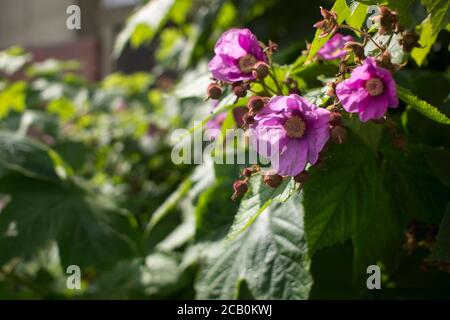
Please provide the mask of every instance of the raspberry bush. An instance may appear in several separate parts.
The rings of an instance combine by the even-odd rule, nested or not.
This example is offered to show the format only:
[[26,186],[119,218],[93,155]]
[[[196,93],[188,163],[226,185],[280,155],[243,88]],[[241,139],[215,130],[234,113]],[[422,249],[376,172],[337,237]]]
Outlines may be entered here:
[[[74,73],[76,62],[50,60],[37,64],[25,50],[16,47],[0,52],[0,298],[199,298],[204,299],[443,298],[450,297],[450,125],[449,20],[450,0],[393,1],[351,0],[301,2],[287,6],[283,1],[223,1],[151,0],[132,15],[117,39],[114,54],[119,57],[124,48],[150,45],[156,66],[149,72],[129,74],[113,73],[98,83],[88,83]],[[200,135],[200,147],[215,142],[215,149],[188,163],[174,161],[174,155],[193,159],[195,151],[174,152]],[[78,265],[82,271],[82,288],[73,292],[66,288],[67,266]],[[377,264],[382,269],[382,290],[367,290],[367,266]],[[258,158],[238,161],[230,150],[255,151]],[[230,142],[226,130],[241,129],[243,136]],[[174,138],[173,131],[184,127],[183,135]]]

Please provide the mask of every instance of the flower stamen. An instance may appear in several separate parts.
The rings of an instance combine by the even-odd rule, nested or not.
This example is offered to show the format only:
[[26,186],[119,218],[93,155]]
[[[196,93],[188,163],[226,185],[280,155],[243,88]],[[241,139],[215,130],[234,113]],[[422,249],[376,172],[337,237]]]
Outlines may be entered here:
[[305,122],[301,117],[297,116],[293,116],[285,121],[284,126],[287,136],[291,138],[300,138],[304,136],[306,130],[306,126]]
[[243,73],[247,74],[248,73],[252,73],[254,65],[259,61],[251,54],[246,54],[246,55],[240,58],[238,64],[239,62],[239,68]]
[[372,78],[367,81],[365,85],[365,89],[366,89],[370,96],[377,96],[381,95],[384,91],[384,85],[382,81],[378,78]]

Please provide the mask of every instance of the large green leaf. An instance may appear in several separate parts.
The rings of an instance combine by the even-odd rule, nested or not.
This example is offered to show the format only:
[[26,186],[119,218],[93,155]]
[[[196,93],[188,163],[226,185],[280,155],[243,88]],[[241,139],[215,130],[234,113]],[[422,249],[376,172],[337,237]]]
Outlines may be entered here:
[[7,168],[7,169],[17,171],[27,176],[52,180],[59,180],[60,177],[67,177],[67,167],[55,152],[45,145],[22,136],[8,132],[0,132],[0,166]]
[[126,216],[110,205],[104,200],[71,182],[60,184],[28,178],[17,175],[10,175],[0,179],[0,193],[7,196],[8,201],[1,213],[0,226],[0,265],[16,257],[27,258],[51,241],[57,242],[62,263],[65,266],[73,264],[83,267],[90,266],[102,266],[115,263],[122,258],[128,257],[133,251],[133,246],[127,234],[131,234],[130,222]]
[[450,263],[450,204],[448,204],[446,211],[439,228],[439,232],[437,236],[437,241],[435,245],[432,250],[432,253],[428,260],[440,261]]
[[326,172],[316,169],[312,170],[310,181],[304,186],[305,226],[305,231],[309,249],[313,255],[320,248],[348,240],[359,231],[361,227],[371,219],[372,213],[377,204],[376,194],[377,184],[377,160],[373,151],[351,134],[350,139],[344,145],[334,146],[328,151],[327,168]]
[[389,192],[396,200],[400,208],[402,216],[409,220],[415,219],[429,223],[439,223],[441,219],[447,203],[449,201],[448,190],[435,176],[433,172],[428,166],[422,151],[416,151],[412,150],[406,154],[396,149],[386,146],[381,149],[384,160],[384,168],[386,175],[386,181],[385,185]]
[[9,115],[10,111],[21,112],[26,108],[26,96],[27,84],[23,81],[19,81],[11,84],[0,90],[0,119],[2,119]]
[[422,3],[427,7],[428,17],[422,22],[421,26],[421,32],[419,42],[423,48],[414,48],[412,52],[412,56],[419,66],[421,66],[425,60],[433,45],[437,38],[440,31],[445,28],[449,22],[450,6],[450,0],[422,0]]
[[376,124],[372,122],[362,123],[358,118],[351,114],[348,118],[346,116],[343,120],[343,124],[344,123],[346,127],[353,131],[363,142],[375,152],[377,151],[382,137],[383,130],[383,126]]
[[276,188],[272,188],[265,185],[262,181],[263,180],[261,176],[253,176],[249,182],[249,190],[242,200],[228,235],[228,239],[233,239],[250,226],[267,207],[274,201],[285,202],[296,190],[296,186],[294,181],[289,178],[284,180],[282,184]]
[[431,170],[434,174],[437,179],[447,187],[450,188],[450,172],[449,168],[450,158],[450,149],[444,148],[438,148],[426,147],[424,151],[425,156],[428,164]]
[[307,299],[312,282],[309,272],[309,263],[306,244],[303,237],[303,215],[299,196],[294,196],[284,204],[273,204],[266,209],[249,228],[236,239],[232,241],[225,241],[213,256],[209,257],[207,264],[203,267],[196,285],[197,298],[204,299],[234,299],[244,296],[259,299]]
[[[387,35],[381,35],[377,33],[372,37],[378,44],[383,46],[387,46],[387,50],[391,55],[391,61],[392,63],[401,65],[407,62],[408,58],[408,54],[404,52],[403,48],[399,42],[402,38],[401,34]],[[379,55],[380,51],[378,47],[370,40],[365,47],[365,55],[374,57]]]
[[375,192],[375,205],[369,213],[367,220],[362,222],[361,226],[358,230],[352,237],[352,241],[354,248],[354,256],[353,271],[355,279],[366,277],[366,266],[378,264],[381,261],[387,270],[393,270],[397,267],[401,260],[403,251],[402,247],[404,242],[404,226],[405,226],[402,209],[402,205],[397,203],[395,198],[392,197],[385,188],[383,178],[378,176]]
[[113,269],[102,275],[91,289],[89,293],[90,297],[97,299],[124,299],[165,298],[180,294],[191,287],[191,280],[193,275],[180,264],[180,258],[178,254],[170,253],[154,252],[144,259],[140,258],[136,258],[132,260],[128,260],[118,263]]
[[346,0],[349,1],[355,1],[369,5],[382,5],[382,4],[387,6],[391,9],[396,11],[399,15],[401,25],[405,27],[410,27],[412,21],[411,19],[411,15],[409,11],[410,7],[414,1],[408,0]]
[[409,90],[400,86],[397,86],[397,92],[400,99],[423,115],[432,120],[439,123],[450,125],[450,119],[447,117],[436,108],[425,101],[420,99]]
[[0,51],[0,71],[8,75],[12,75],[19,70],[32,59],[32,55],[25,52],[22,48],[18,47],[11,47],[3,51]]
[[117,37],[114,49],[114,53],[117,57],[121,53],[127,42],[131,40],[133,47],[137,47],[146,42],[150,41],[160,29],[169,17],[172,8],[176,2],[176,0],[154,0],[150,1],[131,16],[127,22],[125,27]]
[[309,249],[313,255],[318,249],[338,243],[344,243],[348,240],[353,241],[354,251],[353,276],[357,278],[364,274],[367,266],[382,261],[394,267],[398,261],[398,250],[403,240],[403,222],[394,201],[384,186],[384,181],[377,156],[376,147],[367,145],[350,133],[349,140],[344,145],[334,146],[328,151],[328,157],[326,161],[326,171],[312,170],[311,177],[304,189],[305,221],[305,231]]

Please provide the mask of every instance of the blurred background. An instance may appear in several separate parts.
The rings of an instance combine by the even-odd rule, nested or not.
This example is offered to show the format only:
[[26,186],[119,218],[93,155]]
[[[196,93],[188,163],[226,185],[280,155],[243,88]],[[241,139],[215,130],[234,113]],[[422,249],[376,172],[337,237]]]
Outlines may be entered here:
[[[190,31],[181,29],[197,26],[199,33],[205,32],[204,38],[209,31],[208,40],[212,43],[222,29],[232,25],[240,26],[247,25],[264,39],[278,39],[283,44],[289,44],[288,48],[281,46],[286,55],[292,54],[292,58],[304,44],[307,35],[311,35],[311,26],[320,16],[317,9],[319,5],[330,6],[332,1],[317,1],[297,2],[268,0],[258,1],[217,1],[185,0],[177,1],[177,8],[173,11],[178,17],[164,25],[169,31],[156,35],[151,44],[145,39],[147,30],[141,29],[141,34],[135,34],[135,45],[126,44],[120,55],[113,55],[115,39],[125,26],[128,17],[135,11],[136,7],[147,2],[140,0],[38,0],[5,0],[0,3],[0,50],[19,44],[33,54],[35,62],[51,58],[68,60],[73,59],[82,62],[81,74],[91,81],[97,80],[114,71],[130,72],[148,70],[154,67],[154,52],[160,42],[173,35],[176,30],[186,36]],[[74,4],[81,8],[81,30],[72,30],[66,29],[67,7]],[[162,6],[151,12],[153,16],[145,16],[142,22],[152,24],[151,20],[158,20],[168,9]],[[218,28],[211,31],[211,24],[216,24]],[[281,14],[285,23],[279,23]],[[169,5],[175,1],[167,0]],[[219,16],[219,19],[207,20]],[[190,12],[182,12],[188,8]]]
[[[175,165],[171,160],[170,132],[178,128],[188,128],[211,113],[215,105],[205,99],[205,90],[211,80],[207,65],[218,37],[230,27],[249,27],[262,42],[275,41],[280,48],[274,58],[280,65],[295,63],[314,36],[313,24],[321,18],[319,6],[330,8],[335,1],[245,0],[0,0],[0,298],[228,298],[292,299],[317,298],[425,298],[450,296],[448,275],[435,269],[425,274],[419,268],[430,251],[422,246],[408,256],[403,248],[406,223],[402,221],[399,228],[389,234],[396,238],[384,251],[400,257],[389,280],[391,290],[368,294],[364,281],[354,282],[366,276],[365,269],[352,270],[354,259],[351,241],[320,250],[311,264],[302,253],[294,267],[295,277],[283,272],[292,267],[283,259],[272,270],[284,270],[272,276],[271,265],[257,259],[251,269],[252,288],[238,277],[242,263],[236,251],[242,247],[249,258],[257,248],[275,260],[278,255],[268,250],[276,246],[256,237],[244,240],[246,245],[224,242],[240,203],[231,202],[232,186],[243,166]],[[396,80],[450,115],[449,32],[442,31],[421,70],[412,59]],[[416,163],[406,166],[405,181],[415,189],[397,196],[397,201],[419,216],[425,212],[423,229],[432,232],[440,222],[448,197],[448,180],[443,182],[417,164],[426,163],[421,154]],[[395,116],[401,118],[411,137],[433,147],[450,146],[450,136],[447,128],[403,107]],[[336,75],[336,62],[315,62],[293,74],[303,92],[321,92],[324,79]],[[66,268],[74,264],[82,268],[81,290],[68,290]],[[78,5],[81,11],[81,29],[69,30],[66,26],[69,5]],[[426,13],[419,0],[415,0],[407,19],[412,24],[422,21]],[[221,120],[213,119],[207,125],[225,128],[236,127],[236,114],[230,111]],[[437,169],[448,173],[447,162],[441,161]],[[229,259],[223,264],[218,258],[209,260],[212,253]],[[302,232],[297,232],[299,244],[304,244]],[[416,193],[422,195],[421,199],[407,197]]]

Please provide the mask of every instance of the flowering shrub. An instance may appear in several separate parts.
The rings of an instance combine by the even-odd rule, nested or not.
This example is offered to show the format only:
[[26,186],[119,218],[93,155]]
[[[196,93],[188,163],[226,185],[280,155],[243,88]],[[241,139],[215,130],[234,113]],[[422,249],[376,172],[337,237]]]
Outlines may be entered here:
[[[450,298],[450,169],[450,135],[448,25],[449,0],[337,1],[320,9],[315,1],[284,2],[151,0],[132,15],[116,41],[114,53],[117,57],[124,48],[150,44],[157,64],[151,71],[127,75],[115,73],[92,85],[73,73],[77,63],[52,60],[33,64],[30,55],[17,47],[0,52],[0,298],[198,298],[203,299]],[[81,289],[71,291],[66,285],[68,267],[75,265],[81,268]],[[381,269],[381,290],[370,290],[367,284],[369,266],[375,265]],[[9,76],[22,70],[21,80]],[[258,157],[239,157],[254,152]]]

